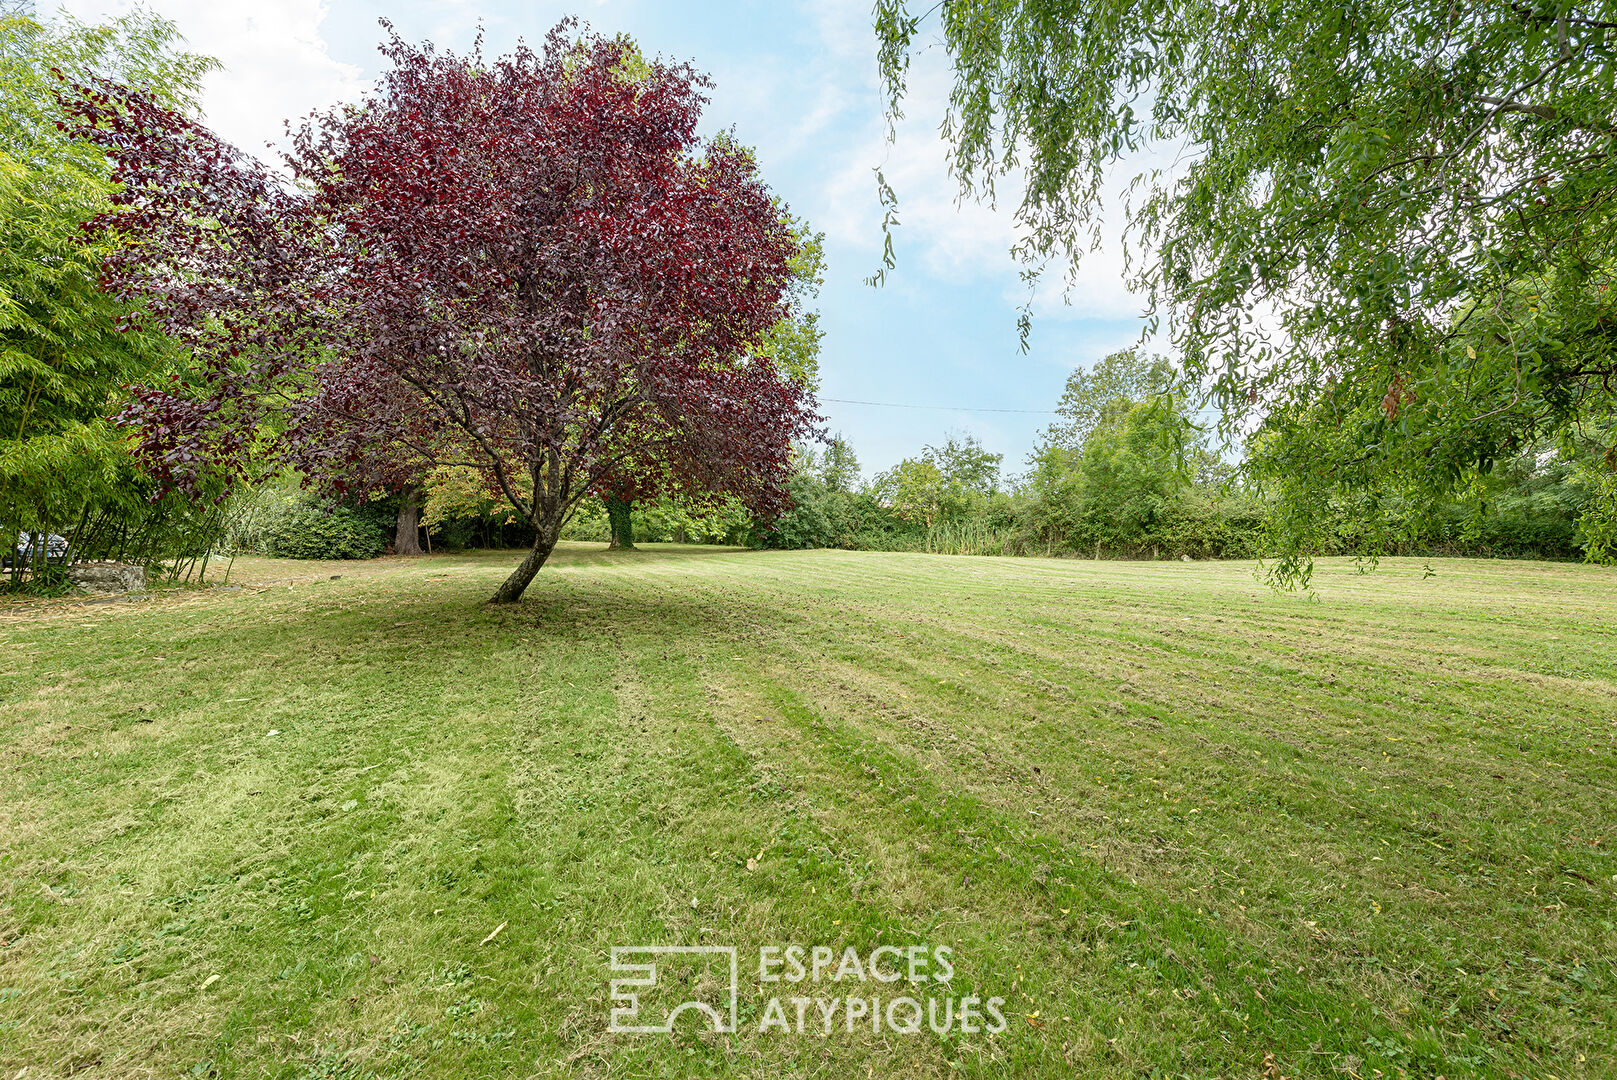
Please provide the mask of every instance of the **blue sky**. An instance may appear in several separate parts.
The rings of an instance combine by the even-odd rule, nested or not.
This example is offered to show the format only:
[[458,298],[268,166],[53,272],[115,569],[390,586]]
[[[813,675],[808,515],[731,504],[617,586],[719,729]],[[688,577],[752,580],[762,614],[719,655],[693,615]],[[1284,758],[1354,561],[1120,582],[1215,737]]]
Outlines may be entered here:
[[[938,131],[949,79],[940,48],[922,50],[912,76],[913,94],[895,144],[886,143],[868,0],[736,0],[722,4],[608,0],[578,3],[441,0],[377,3],[366,0],[149,0],[146,5],[175,20],[196,50],[216,55],[226,67],[209,80],[204,101],[210,124],[243,148],[257,150],[279,136],[281,121],[359,94],[380,69],[378,19],[386,16],[406,38],[464,51],[483,24],[486,52],[505,52],[521,36],[536,44],[559,18],[573,14],[603,33],[630,32],[646,53],[691,61],[716,81],[705,125],[710,132],[733,126],[741,139],[757,148],[764,176],[794,210],[827,235],[828,274],[820,303],[824,331],[821,398],[951,407],[946,409],[881,408],[824,401],[822,411],[855,448],[867,476],[953,433],[968,432],[1005,457],[1006,471],[1019,471],[1049,415],[968,410],[1050,410],[1069,372],[1139,338],[1141,304],[1124,288],[1122,255],[1115,241],[1086,258],[1065,301],[1057,284],[1040,291],[1029,353],[1019,352],[1015,318],[1026,293],[1007,250],[1016,237],[1010,212],[957,201]],[[899,265],[879,291],[861,283],[880,265],[881,217],[872,170],[880,165],[900,193],[902,222],[896,236]],[[129,0],[67,0],[67,9],[84,20],[128,9]]]

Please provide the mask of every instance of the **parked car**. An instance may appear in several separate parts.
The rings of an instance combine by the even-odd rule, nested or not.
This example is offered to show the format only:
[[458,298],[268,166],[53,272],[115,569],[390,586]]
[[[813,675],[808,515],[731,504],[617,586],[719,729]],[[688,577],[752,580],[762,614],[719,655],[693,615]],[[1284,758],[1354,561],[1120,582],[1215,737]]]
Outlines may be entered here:
[[56,534],[43,534],[24,532],[19,532],[17,542],[13,551],[6,553],[3,560],[3,568],[10,568],[19,559],[24,566],[34,564],[42,552],[47,563],[61,563],[66,561],[69,546],[66,538]]

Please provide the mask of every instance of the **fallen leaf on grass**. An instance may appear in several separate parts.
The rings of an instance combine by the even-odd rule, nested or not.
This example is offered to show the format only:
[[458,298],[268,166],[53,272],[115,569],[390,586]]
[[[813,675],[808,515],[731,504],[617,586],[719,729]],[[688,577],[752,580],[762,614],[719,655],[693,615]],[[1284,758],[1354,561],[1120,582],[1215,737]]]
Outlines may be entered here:
[[479,945],[486,945],[493,941],[495,937],[503,931],[508,924],[506,922],[502,922],[481,941]]

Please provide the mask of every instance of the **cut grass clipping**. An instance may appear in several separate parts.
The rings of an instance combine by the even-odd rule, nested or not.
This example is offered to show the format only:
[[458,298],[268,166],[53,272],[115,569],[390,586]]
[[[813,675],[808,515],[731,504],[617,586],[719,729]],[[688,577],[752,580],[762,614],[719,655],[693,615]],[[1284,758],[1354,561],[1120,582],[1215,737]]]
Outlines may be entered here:
[[[1567,564],[1392,561],[1365,577],[1343,562],[1321,568],[1317,601],[1265,591],[1248,565],[981,559],[849,552],[760,553],[671,547],[613,554],[576,544],[562,550],[515,609],[482,603],[510,567],[510,552],[335,565],[237,560],[230,590],[173,591],[135,602],[31,601],[0,607],[0,1073],[8,1076],[555,1077],[1608,1077],[1616,1075],[1617,573]],[[734,1034],[687,1010],[668,1035],[612,1032],[614,945],[735,946],[740,961]],[[948,982],[759,981],[759,949],[795,945],[892,963],[913,946],[949,950]],[[899,997],[999,1000],[1005,1028],[907,1033],[859,1014]],[[724,970],[667,960],[645,1011],[685,998],[724,1002]]]

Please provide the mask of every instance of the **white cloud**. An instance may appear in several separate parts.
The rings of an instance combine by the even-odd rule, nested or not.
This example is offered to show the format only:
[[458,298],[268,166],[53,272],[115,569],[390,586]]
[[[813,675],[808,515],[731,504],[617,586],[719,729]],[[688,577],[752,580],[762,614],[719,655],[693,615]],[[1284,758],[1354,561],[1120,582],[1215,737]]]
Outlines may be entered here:
[[[1018,276],[1021,267],[1009,253],[1019,237],[1015,214],[1023,188],[1023,175],[1015,171],[996,179],[997,206],[984,199],[961,199],[958,181],[949,172],[948,148],[940,132],[953,77],[942,44],[919,42],[909,73],[904,117],[889,144],[883,126],[872,122],[837,158],[816,217],[833,240],[870,257],[874,267],[881,242],[881,216],[873,170],[879,166],[899,198],[899,227],[893,235],[901,279],[906,261],[918,261],[923,272],[951,282],[992,281],[1005,302],[1017,308],[1027,301],[1026,287]],[[1133,156],[1117,165],[1100,202],[1100,246],[1084,250],[1075,268],[1058,261],[1047,268],[1034,296],[1034,312],[1041,317],[1062,319],[1129,318],[1142,314],[1145,300],[1128,289],[1129,270],[1124,251],[1125,193],[1135,174],[1158,167],[1173,172],[1174,154],[1161,149]],[[851,8],[839,6],[820,20],[822,33],[833,52],[852,43],[855,24],[862,32],[869,94],[877,95],[868,10],[854,17]]]
[[138,5],[130,0],[66,0],[63,6],[78,19],[93,22],[143,6],[174,21],[186,36],[189,50],[214,56],[224,66],[206,79],[203,100],[207,123],[215,132],[242,149],[262,157],[269,156],[265,143],[282,143],[285,120],[297,120],[313,110],[354,98],[366,87],[359,68],[332,59],[320,31],[329,6],[321,0],[256,0],[246,3],[212,0],[146,0]]
[[904,119],[898,124],[893,142],[888,145],[882,124],[872,120],[858,138],[836,157],[836,167],[825,192],[824,225],[829,235],[851,248],[876,251],[881,241],[879,207],[873,170],[879,167],[899,197],[900,228],[894,235],[901,259],[920,257],[927,271],[947,280],[966,280],[986,271],[996,276],[1014,269],[1007,254],[1016,237],[1011,213],[976,201],[958,202],[958,185],[947,169],[947,146],[938,133],[948,89],[948,71],[931,53],[912,69]]
[[853,73],[861,84],[876,85],[875,40],[872,28],[872,4],[867,0],[802,0],[799,6],[816,27],[822,42],[832,55],[842,62],[851,62],[862,67]]

